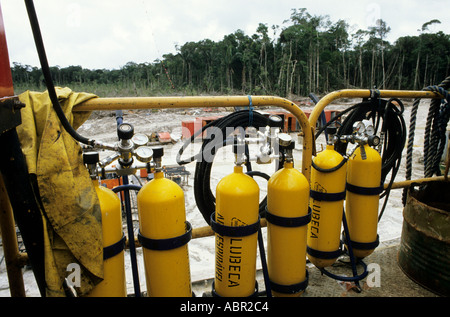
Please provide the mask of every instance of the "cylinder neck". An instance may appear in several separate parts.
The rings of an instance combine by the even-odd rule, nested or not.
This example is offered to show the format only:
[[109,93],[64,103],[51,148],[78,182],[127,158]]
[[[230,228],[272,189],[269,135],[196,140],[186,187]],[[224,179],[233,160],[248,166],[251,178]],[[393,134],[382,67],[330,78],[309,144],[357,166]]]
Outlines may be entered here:
[[293,162],[285,162],[284,164],[284,168],[293,168]]
[[160,171],[156,171],[154,174],[154,178],[157,179],[165,178],[164,177],[164,172]]
[[235,165],[234,168],[234,172],[237,173],[243,173],[243,166],[241,165]]

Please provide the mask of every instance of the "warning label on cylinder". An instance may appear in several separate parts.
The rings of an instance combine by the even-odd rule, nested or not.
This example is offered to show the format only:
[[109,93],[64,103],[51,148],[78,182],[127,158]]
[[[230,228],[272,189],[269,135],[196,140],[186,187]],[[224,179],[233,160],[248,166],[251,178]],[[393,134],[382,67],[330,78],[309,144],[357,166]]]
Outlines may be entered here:
[[[216,267],[215,274],[216,282],[226,283],[226,287],[235,287],[240,285],[242,257],[242,238],[236,237],[233,238],[229,237],[224,237],[216,233],[216,261],[215,265]],[[224,225],[224,217],[219,213],[217,213],[216,221],[220,224]],[[234,217],[233,226],[239,223],[239,226],[246,225]]]

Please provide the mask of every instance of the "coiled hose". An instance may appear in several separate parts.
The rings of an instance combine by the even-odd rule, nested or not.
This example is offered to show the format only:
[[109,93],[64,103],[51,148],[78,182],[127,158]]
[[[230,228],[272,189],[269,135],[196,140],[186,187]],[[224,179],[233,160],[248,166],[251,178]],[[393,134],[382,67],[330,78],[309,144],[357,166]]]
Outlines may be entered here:
[[[315,138],[317,139],[322,132],[329,126],[335,123],[346,115],[337,132],[337,137],[345,135],[351,135],[353,132],[353,124],[364,119],[372,121],[374,128],[376,134],[381,134],[382,146],[381,156],[382,160],[381,183],[383,185],[387,177],[390,173],[390,180],[386,189],[381,193],[380,198],[385,198],[378,219],[380,220],[384,212],[391,188],[400,166],[402,155],[402,151],[405,145],[407,133],[406,126],[403,116],[404,108],[403,104],[399,99],[393,98],[386,100],[377,98],[373,98],[369,100],[364,100],[360,103],[354,105],[341,112],[316,132]],[[343,142],[337,141],[335,145],[335,150],[345,156],[348,144]]]
[[[238,128],[242,134],[249,125],[256,128],[266,127],[270,123],[267,117],[255,111],[241,110],[232,113],[226,116],[209,123],[200,130],[195,132],[183,145],[177,154],[176,161],[180,166],[197,160],[194,177],[194,195],[198,208],[206,222],[210,225],[210,219],[211,215],[215,210],[215,197],[212,192],[210,186],[211,170],[215,154],[220,147],[232,144],[233,138],[229,136]],[[201,134],[209,128],[216,129],[216,133],[211,133],[204,139],[200,151],[195,155],[187,159],[181,159],[181,155],[190,144]],[[258,171],[252,171],[251,164],[248,160],[248,147],[245,148],[247,159],[246,164],[247,174],[251,176],[259,176],[269,180],[269,175]],[[260,215],[265,211],[266,197],[260,204]],[[216,136],[222,136],[221,139]]]
[[[422,90],[440,93],[445,99],[435,99],[431,100],[426,122],[424,134],[424,177],[431,177],[435,174],[440,175],[439,163],[445,148],[445,137],[446,127],[449,121],[450,115],[450,96],[447,90],[450,88],[450,75],[437,86],[432,86],[426,87]],[[406,167],[406,171],[405,176],[406,180],[410,180],[412,172],[412,159],[417,113],[421,99],[417,98],[414,102],[411,110],[409,131],[407,148]],[[405,188],[403,192],[403,204],[406,204],[407,189]]]

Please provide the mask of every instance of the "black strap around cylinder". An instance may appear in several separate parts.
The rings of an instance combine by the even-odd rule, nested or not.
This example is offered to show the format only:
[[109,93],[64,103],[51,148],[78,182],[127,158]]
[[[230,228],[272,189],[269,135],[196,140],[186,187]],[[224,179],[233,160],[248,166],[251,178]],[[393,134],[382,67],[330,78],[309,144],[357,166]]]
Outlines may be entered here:
[[248,236],[257,232],[260,226],[260,219],[258,216],[258,221],[252,224],[244,226],[227,226],[220,224],[215,221],[215,213],[212,213],[210,221],[211,229],[216,233],[223,236],[230,237],[241,237]]
[[288,285],[284,285],[278,284],[270,280],[272,292],[273,291],[284,294],[294,294],[303,291],[307,288],[309,279],[309,273],[306,269],[306,276],[305,280],[299,283]]
[[147,249],[152,250],[162,251],[175,249],[182,246],[186,244],[191,240],[192,236],[192,227],[190,223],[186,220],[186,233],[183,234],[177,237],[164,239],[153,239],[145,237],[139,232],[138,235],[138,239],[142,246]]
[[312,256],[319,259],[334,259],[338,257],[342,254],[342,250],[338,249],[334,251],[322,251],[314,249],[308,246],[307,247],[307,253]]
[[117,242],[109,246],[103,248],[103,260],[106,260],[113,257],[117,255],[124,250],[126,238],[124,234],[121,239]]
[[310,190],[310,197],[318,201],[327,201],[331,202],[343,200],[345,198],[346,194],[346,192],[345,191],[337,193],[330,193],[314,191],[315,190]]
[[[376,239],[376,240],[372,242],[357,242],[350,239],[351,246],[353,249],[364,250],[371,250],[376,248],[379,244],[379,238],[378,233]],[[345,244],[348,244],[348,242],[345,234],[343,234],[342,237]]]
[[383,190],[383,186],[382,185],[377,187],[362,187],[348,183],[346,185],[346,189],[350,192],[361,195],[368,195],[366,196],[375,195],[379,195],[382,191]]
[[283,217],[275,215],[269,212],[266,205],[266,220],[270,223],[278,226],[287,227],[299,227],[307,225],[310,222],[311,218],[311,209],[309,206],[308,210],[308,214],[304,216],[296,217]]

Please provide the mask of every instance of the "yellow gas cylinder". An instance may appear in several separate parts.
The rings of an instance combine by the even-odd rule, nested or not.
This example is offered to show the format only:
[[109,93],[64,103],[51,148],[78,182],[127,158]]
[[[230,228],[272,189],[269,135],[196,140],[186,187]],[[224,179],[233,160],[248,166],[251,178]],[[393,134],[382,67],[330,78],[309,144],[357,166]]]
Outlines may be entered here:
[[247,297],[255,294],[256,274],[257,234],[259,226],[259,187],[254,179],[243,173],[242,165],[235,165],[234,172],[221,179],[216,188],[216,210],[211,219],[211,226],[215,233],[215,274],[213,291],[216,295],[224,297]]
[[292,161],[286,161],[283,168],[274,173],[269,180],[267,191],[267,210],[266,217],[267,221],[268,271],[271,283],[272,294],[275,296],[300,296],[303,292],[307,285],[306,256],[306,244],[307,228],[311,215],[308,211],[309,195],[309,183],[303,174],[294,168]]
[[[139,240],[143,248],[147,292],[149,297],[192,297],[188,248],[187,244],[192,234],[190,223],[186,221],[184,192],[178,184],[164,177],[164,173],[157,167],[153,180],[144,185],[139,192],[137,198],[139,221]],[[153,149],[153,157],[162,157],[162,148]]]
[[[124,248],[125,242],[123,232],[121,206],[120,200],[116,194],[111,190],[105,187],[99,185],[98,179],[93,177],[92,181],[98,197],[102,216],[102,229],[104,268],[104,280],[97,285],[93,289],[87,296],[90,297],[127,297],[126,288]],[[89,156],[85,161],[89,161]],[[93,153],[87,153],[88,156]],[[98,162],[98,153],[94,153],[97,155]]]
[[308,225],[307,244],[307,252],[309,260],[315,265],[320,268],[332,265],[340,254],[340,235],[343,212],[343,201],[345,197],[346,173],[346,161],[341,154],[334,150],[334,144],[327,144],[326,149],[318,154],[313,160],[310,185],[311,189],[310,194],[311,221]]
[[[358,147],[348,161],[347,176],[346,217],[353,253],[358,258],[363,258],[371,254],[378,244],[377,226],[378,220],[379,195],[381,191],[381,172],[382,162],[380,154],[376,150],[365,144]],[[361,146],[363,146],[365,154],[361,152]],[[345,236],[343,241],[346,242]]]

